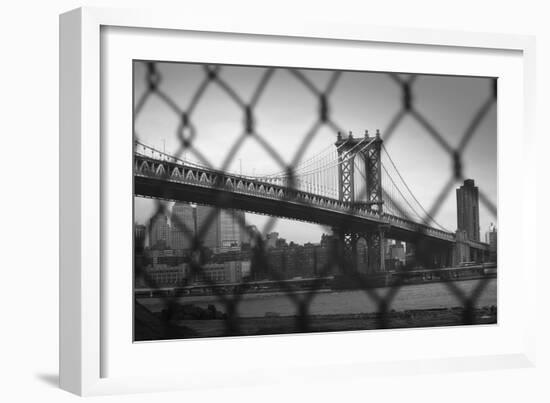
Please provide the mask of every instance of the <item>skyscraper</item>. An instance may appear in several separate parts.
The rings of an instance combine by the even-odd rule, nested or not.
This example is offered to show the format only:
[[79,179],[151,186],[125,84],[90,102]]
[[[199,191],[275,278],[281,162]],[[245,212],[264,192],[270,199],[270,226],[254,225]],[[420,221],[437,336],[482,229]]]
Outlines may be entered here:
[[150,227],[150,233],[149,238],[151,247],[161,247],[170,248],[170,228],[168,224],[168,219],[166,215],[158,215],[151,220]]
[[458,230],[464,230],[468,238],[471,240],[480,241],[479,212],[479,198],[478,189],[475,185],[473,179],[467,179],[461,187],[456,190],[457,200],[457,226]]
[[193,206],[187,203],[181,202],[177,202],[172,206],[171,225],[171,248],[178,250],[189,249],[192,247],[193,239],[196,233],[196,229],[195,210]]
[[219,214],[214,207],[201,205],[197,205],[196,210],[196,229],[202,245],[210,249],[215,250],[219,247],[220,241]]
[[216,252],[240,249],[244,236],[241,226],[244,221],[245,215],[244,211],[236,210],[218,210],[214,207],[198,205],[196,209],[196,228],[201,237],[202,244]]
[[224,251],[240,249],[243,237],[241,225],[242,223],[244,226],[244,211],[236,210],[220,210],[219,218],[220,232],[220,246],[221,251]]
[[134,227],[134,245],[136,253],[141,253],[143,250],[145,246],[146,234],[146,227],[145,225],[141,225],[135,224]]
[[497,230],[493,223],[491,223],[489,231],[486,234],[486,241],[489,245],[489,247],[490,261],[495,262],[497,261]]

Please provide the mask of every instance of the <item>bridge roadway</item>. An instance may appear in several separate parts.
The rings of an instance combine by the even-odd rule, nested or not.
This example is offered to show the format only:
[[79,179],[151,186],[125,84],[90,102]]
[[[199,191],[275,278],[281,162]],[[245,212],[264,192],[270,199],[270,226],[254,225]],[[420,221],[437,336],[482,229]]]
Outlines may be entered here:
[[[417,241],[419,236],[426,237],[435,242],[448,245],[456,242],[455,234],[447,232],[389,214],[380,215],[369,211],[366,204],[344,202],[339,200],[298,190],[250,177],[236,175],[199,166],[173,161],[153,158],[135,153],[134,162],[134,192],[136,196],[146,197],[176,201],[183,201],[216,206],[221,208],[245,210],[249,212],[319,224],[327,226],[336,227],[359,233],[375,230],[382,226],[386,227],[385,236],[389,238],[404,241]],[[475,242],[472,247],[485,250],[489,245]]]

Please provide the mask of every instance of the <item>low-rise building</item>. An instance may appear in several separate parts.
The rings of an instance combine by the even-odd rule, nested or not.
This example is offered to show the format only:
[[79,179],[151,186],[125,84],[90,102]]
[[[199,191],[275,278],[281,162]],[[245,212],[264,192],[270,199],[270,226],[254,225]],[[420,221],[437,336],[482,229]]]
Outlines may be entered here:
[[193,283],[207,283],[211,282],[215,283],[226,284],[240,283],[251,274],[250,266],[250,261],[227,261],[219,263],[208,263],[201,266],[201,270],[193,274]]
[[160,287],[179,286],[187,284],[190,277],[190,266],[186,263],[180,263],[182,264],[174,265],[160,264],[150,265],[145,268],[145,275],[143,279],[142,278],[144,285],[151,287]]

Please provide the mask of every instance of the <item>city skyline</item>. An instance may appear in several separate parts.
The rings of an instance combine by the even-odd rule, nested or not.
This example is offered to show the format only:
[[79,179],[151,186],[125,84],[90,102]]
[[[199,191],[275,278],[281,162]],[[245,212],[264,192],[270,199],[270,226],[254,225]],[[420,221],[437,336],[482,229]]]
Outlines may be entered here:
[[[172,249],[191,249],[191,241],[185,232],[173,227],[171,215],[174,214],[174,207],[178,204],[187,204],[195,208],[199,206],[193,203],[173,202],[170,209],[170,214],[162,214],[156,217],[157,221],[165,218],[168,225],[172,227],[172,237],[176,233],[181,237],[181,241],[175,241],[185,243],[186,247]],[[331,228],[325,227],[327,231],[321,233],[318,239],[309,239],[303,242],[293,239],[286,234],[280,233],[276,230],[272,230],[269,232],[262,234],[265,240],[270,234],[277,233],[281,238],[299,245],[311,243],[314,244],[319,244],[324,235],[332,235]],[[479,239],[486,243],[490,243],[489,234],[498,230],[496,226],[492,221],[487,228],[478,228]],[[181,220],[188,229],[197,232],[198,219],[191,222],[185,218]],[[206,231],[205,240],[205,246],[211,247],[209,237],[210,231]],[[250,236],[245,233],[247,229],[240,229],[241,233],[240,237],[242,242],[243,238]],[[133,225],[147,227],[148,222],[135,222]],[[151,247],[154,241],[151,244],[150,235],[146,235],[147,246]],[[255,224],[250,224],[251,220],[243,219],[249,224],[246,226],[252,226],[258,228]],[[255,215],[252,213],[246,212],[242,212],[244,216]],[[318,224],[301,223],[314,226],[318,227]],[[200,206],[208,208],[210,206]],[[461,189],[458,187],[457,192]],[[173,246],[172,242],[169,246]],[[398,243],[401,241],[395,241]]]
[[179,250],[189,250],[193,248],[194,237],[202,231],[200,239],[202,245],[216,252],[232,250],[241,246],[245,237],[245,229],[241,228],[241,223],[245,221],[245,212],[239,211],[221,210],[217,211],[214,207],[185,202],[175,202],[172,206],[169,213],[163,213],[153,216],[149,223],[143,224],[134,223],[148,229],[144,240],[147,247],[162,247]]

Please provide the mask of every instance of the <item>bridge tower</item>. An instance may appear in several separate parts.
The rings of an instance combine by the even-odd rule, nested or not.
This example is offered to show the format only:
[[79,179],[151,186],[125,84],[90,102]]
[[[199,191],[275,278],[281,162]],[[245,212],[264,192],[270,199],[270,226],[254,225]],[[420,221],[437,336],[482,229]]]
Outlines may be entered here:
[[[381,151],[382,141],[378,129],[376,135],[371,138],[366,130],[363,138],[354,138],[351,132],[346,138],[339,133],[335,144],[338,154],[338,196],[341,201],[348,202],[354,207],[365,207],[367,211],[377,214],[383,214],[383,203],[381,177]],[[358,239],[362,237],[367,241],[367,272],[384,271],[384,228],[377,228],[359,233],[353,232],[346,228],[339,228],[335,230],[342,245],[347,266],[356,269],[356,247]],[[355,195],[355,166],[364,162],[365,174],[364,178],[365,182],[360,195]],[[359,196],[362,200],[357,200]]]

